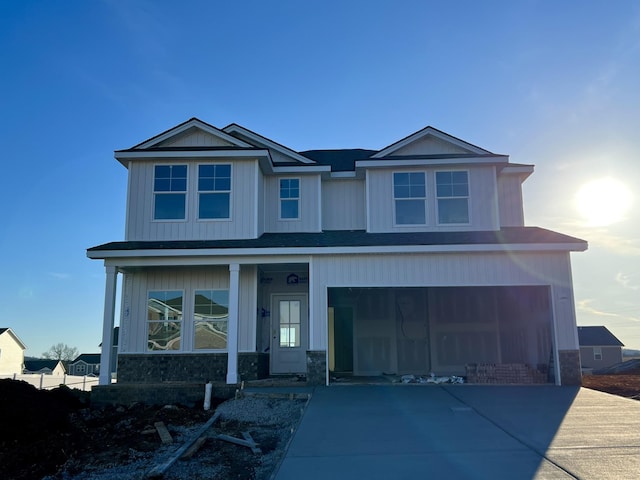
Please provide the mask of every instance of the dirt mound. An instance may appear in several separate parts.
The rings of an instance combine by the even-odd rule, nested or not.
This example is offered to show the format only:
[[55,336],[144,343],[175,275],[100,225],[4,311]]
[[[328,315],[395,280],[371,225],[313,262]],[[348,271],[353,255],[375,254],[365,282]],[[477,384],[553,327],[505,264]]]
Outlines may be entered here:
[[[191,425],[203,422],[211,413],[175,406],[160,408],[137,404],[127,407],[109,407],[102,409],[89,409],[89,393],[62,387],[50,391],[37,389],[25,382],[3,379],[0,383],[0,424],[2,428],[0,439],[0,461],[3,477],[18,480],[36,479],[55,474],[65,464],[69,466],[95,463],[127,461],[127,455],[134,455],[139,451],[156,449],[161,443],[157,435],[142,435],[141,432],[153,430],[154,423],[160,421],[174,425]],[[223,400],[215,400],[213,408]]]
[[628,370],[623,373],[607,375],[585,375],[582,379],[582,386],[588,388],[605,392],[624,397],[640,400],[640,370]]

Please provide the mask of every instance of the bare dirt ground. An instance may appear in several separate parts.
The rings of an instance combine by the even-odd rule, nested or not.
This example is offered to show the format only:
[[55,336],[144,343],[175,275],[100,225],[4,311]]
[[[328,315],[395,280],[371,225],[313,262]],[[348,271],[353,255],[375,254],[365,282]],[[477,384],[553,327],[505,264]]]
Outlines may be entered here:
[[582,386],[588,388],[605,392],[633,399],[640,400],[640,369],[636,369],[628,372],[616,374],[602,375],[584,375],[582,381]]
[[[50,391],[41,391],[23,382],[0,379],[0,462],[3,479],[20,480],[46,479],[51,480],[87,480],[142,479],[157,465],[172,457],[177,449],[198,431],[215,410],[222,413],[208,433],[206,442],[190,460],[177,460],[162,476],[166,479],[268,479],[280,461],[306,401],[302,399],[249,397],[224,402],[215,398],[210,411],[175,406],[153,407],[140,404],[94,409],[88,407],[88,394],[66,388],[60,388]],[[248,432],[262,451],[258,454],[246,447],[211,438],[215,434],[224,434],[243,439],[243,432]],[[173,444],[163,444],[155,426],[156,422],[163,422],[174,440]]]

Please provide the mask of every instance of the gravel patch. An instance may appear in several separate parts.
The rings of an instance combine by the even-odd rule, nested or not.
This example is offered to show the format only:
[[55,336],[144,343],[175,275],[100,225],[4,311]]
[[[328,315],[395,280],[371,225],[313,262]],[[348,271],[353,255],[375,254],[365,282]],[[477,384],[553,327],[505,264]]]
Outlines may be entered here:
[[[266,480],[270,478],[283,458],[291,436],[297,425],[307,402],[307,398],[275,398],[257,395],[227,401],[219,405],[216,410],[221,415],[206,434],[208,438],[194,456],[187,460],[176,460],[165,472],[161,478],[169,480],[234,479],[247,479]],[[160,446],[154,451],[137,451],[134,447],[124,454],[84,464],[68,464],[60,473],[42,480],[107,480],[144,479],[154,467],[172,457],[179,448],[199,431],[204,422],[195,425],[185,426],[166,425],[174,439],[174,444]],[[243,439],[242,432],[248,432],[261,449],[262,454],[255,454],[248,448],[214,438],[215,434],[224,434]]]

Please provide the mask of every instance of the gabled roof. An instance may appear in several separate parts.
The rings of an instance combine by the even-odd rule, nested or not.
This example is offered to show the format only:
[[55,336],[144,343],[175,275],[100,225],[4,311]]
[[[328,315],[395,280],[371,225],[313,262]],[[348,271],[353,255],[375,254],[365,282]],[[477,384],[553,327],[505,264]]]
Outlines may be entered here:
[[604,326],[578,326],[579,346],[624,346],[624,344],[618,339]]
[[391,155],[398,150],[426,137],[430,136],[451,144],[468,151],[468,153],[473,153],[479,155],[491,154],[493,153],[448,134],[433,127],[428,126],[384,148],[371,157],[374,158],[379,158]]
[[232,136],[221,130],[193,116],[192,118],[178,125],[150,138],[132,147],[131,149],[145,149],[156,146],[160,143],[170,138],[181,134],[194,127],[211,134],[224,140],[237,147],[252,147],[252,145]]
[[87,354],[89,353],[84,353],[79,355],[76,359],[75,359],[70,363],[74,364],[81,361],[87,364],[95,365],[100,364],[101,357],[101,353]]
[[237,124],[233,123],[223,128],[223,131],[232,135],[237,138],[238,136],[247,138],[253,145],[272,149],[286,156],[291,158],[295,161],[305,164],[312,164],[316,162],[287,147],[265,137]]
[[26,350],[26,346],[20,339],[12,330],[11,328],[7,327],[3,327],[1,328],[0,329],[0,335],[6,334],[11,336],[14,340],[17,344],[18,343],[22,350]]
[[38,372],[46,370],[53,371],[59,364],[64,368],[64,364],[60,360],[50,359],[39,359],[37,360],[25,360],[24,362],[25,370],[32,372]]

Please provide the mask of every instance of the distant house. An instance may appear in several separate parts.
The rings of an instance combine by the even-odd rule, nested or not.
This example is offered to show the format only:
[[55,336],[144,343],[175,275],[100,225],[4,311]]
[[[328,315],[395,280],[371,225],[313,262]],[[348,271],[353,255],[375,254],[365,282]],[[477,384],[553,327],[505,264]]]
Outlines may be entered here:
[[36,360],[25,360],[23,373],[28,374],[43,374],[59,376],[64,375],[66,372],[65,366],[61,360],[49,359],[38,359]]
[[71,362],[69,369],[70,375],[76,375],[80,376],[87,375],[98,375],[100,368],[100,353],[95,353],[89,354],[85,353],[80,355]]
[[604,368],[622,362],[622,347],[625,345],[618,339],[604,326],[585,326],[578,328],[581,362],[583,368]]
[[0,328],[0,375],[13,374],[19,374],[22,372],[24,363],[24,351],[27,347],[10,328]]

